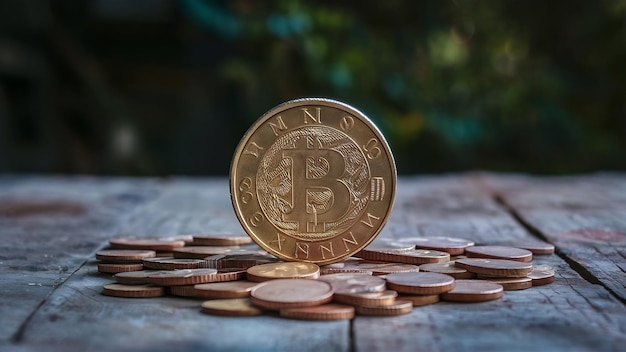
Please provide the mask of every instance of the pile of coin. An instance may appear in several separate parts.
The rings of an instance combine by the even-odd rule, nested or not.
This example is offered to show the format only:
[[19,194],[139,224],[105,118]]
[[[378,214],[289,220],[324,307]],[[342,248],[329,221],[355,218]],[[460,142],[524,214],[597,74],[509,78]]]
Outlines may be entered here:
[[[274,312],[285,318],[316,320],[352,319],[355,315],[388,316],[407,314],[415,307],[433,304],[440,301],[481,302],[500,298],[506,290],[519,290],[550,283],[554,280],[554,270],[544,265],[532,266],[533,255],[553,253],[554,247],[544,243],[514,244],[518,246],[476,246],[469,240],[445,237],[417,237],[398,240],[376,240],[369,246],[342,261],[321,266],[313,263],[282,261],[249,244],[240,235],[191,235],[181,247],[169,248],[174,255],[170,257],[157,257],[155,253],[182,239],[116,239],[110,241],[111,247],[132,243],[133,249],[106,249],[96,253],[100,272],[109,273],[116,267],[118,272],[113,276],[116,282],[104,286],[102,293],[111,296],[134,298],[143,298],[167,295],[205,300],[198,305],[202,313],[226,316],[248,316]],[[217,241],[230,236],[237,238],[238,244],[233,241]]]

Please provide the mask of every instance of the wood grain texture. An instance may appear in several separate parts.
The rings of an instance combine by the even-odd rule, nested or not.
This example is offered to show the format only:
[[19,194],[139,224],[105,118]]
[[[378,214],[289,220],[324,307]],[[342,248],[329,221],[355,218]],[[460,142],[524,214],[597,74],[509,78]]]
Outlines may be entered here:
[[[45,177],[23,177],[2,176],[0,180],[0,221],[2,280],[0,303],[2,311],[0,350],[97,351],[245,350],[258,351],[324,350],[339,351],[464,351],[485,350],[618,351],[626,342],[626,307],[614,294],[582,277],[557,255],[535,257],[535,263],[551,265],[558,274],[554,284],[505,293],[503,299],[475,304],[443,303],[415,308],[410,314],[394,317],[357,317],[351,322],[309,322],[279,318],[276,314],[256,317],[235,318],[217,317],[200,313],[200,300],[167,297],[143,299],[125,299],[100,295],[103,284],[114,282],[109,275],[99,274],[93,256],[110,238],[126,236],[166,236],[210,231],[242,231],[232,210],[226,178],[180,178],[167,180]],[[560,253],[595,275],[601,271],[593,266],[606,260],[623,270],[623,249],[615,234],[623,231],[622,198],[614,193],[589,196],[594,204],[560,209],[551,202],[538,207],[543,197],[551,200],[552,179],[511,176],[461,174],[430,177],[404,177],[399,182],[395,207],[381,237],[448,236],[468,238],[482,244],[506,240],[526,240],[534,238],[496,198],[500,197],[526,221],[535,220],[538,231],[557,245]],[[608,182],[621,188],[626,176],[580,176],[574,184],[598,191]],[[581,218],[594,229],[609,229],[610,234],[588,236],[580,232],[568,236],[554,235],[582,229],[577,223]],[[63,207],[40,204],[14,205],[15,200],[42,199],[53,204],[67,202]],[[532,191],[532,184],[551,183],[541,191]],[[598,275],[597,280],[610,288],[609,279]],[[558,219],[553,222],[541,212],[550,212]],[[20,331],[17,341],[8,340],[16,331]],[[617,276],[612,282],[616,285],[625,283]],[[616,205],[602,205],[607,198]]]
[[[519,291],[505,292],[504,297],[495,301],[473,304],[451,303],[444,302],[424,307],[416,307],[411,314],[390,318],[356,317],[353,328],[356,350],[431,351],[511,351],[545,350],[576,351],[618,350],[626,341],[626,307],[600,286],[591,284],[582,278],[556,255],[535,258],[535,263],[551,265],[558,272],[555,284]],[[406,236],[427,235],[458,236],[486,244],[491,241],[514,239],[524,240],[533,238],[505,209],[495,202],[473,175],[403,179],[399,184],[395,210],[390,219],[390,225],[383,235],[397,238]]]
[[565,256],[575,265],[580,265],[592,281],[596,279],[626,303],[626,175],[614,174],[593,174],[595,175],[541,178],[513,175],[488,175],[483,178],[486,185],[490,188],[529,226],[542,234],[545,238],[556,246],[560,254]]
[[3,176],[0,180],[0,266],[2,273],[0,277],[0,309],[2,316],[0,327],[0,341],[18,337],[20,327],[54,289],[70,277],[105,239],[114,234],[130,215],[158,193],[157,183],[153,180],[92,178],[88,177],[61,177]]
[[[166,297],[136,300],[103,296],[99,293],[103,285],[112,281],[109,277],[97,273],[94,261],[84,266],[69,280],[55,292],[33,318],[25,331],[24,340],[28,346],[64,351],[67,345],[77,350],[117,351],[130,349],[152,351],[193,350],[238,350],[261,351],[321,350],[340,351],[349,349],[349,321],[325,322],[298,321],[279,318],[276,314],[256,317],[234,318],[212,316],[200,313],[201,300],[194,300]],[[211,180],[182,179],[171,182],[164,187],[158,199],[133,216],[124,228],[119,231],[118,236],[165,236],[175,234],[205,232],[209,230],[241,231],[231,206],[227,180]]]

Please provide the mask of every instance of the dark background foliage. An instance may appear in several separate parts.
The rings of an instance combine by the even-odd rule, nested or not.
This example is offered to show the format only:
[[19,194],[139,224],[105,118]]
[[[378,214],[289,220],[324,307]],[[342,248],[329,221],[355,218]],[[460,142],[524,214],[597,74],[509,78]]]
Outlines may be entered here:
[[400,173],[440,172],[473,169],[544,173],[571,173],[605,169],[626,170],[626,1],[303,1],[116,0],[26,1],[12,0],[0,2],[0,171],[150,175],[185,174],[226,174],[236,144],[250,124],[270,108],[286,100],[310,96],[330,97],[349,103],[367,114],[382,129],[393,149]]

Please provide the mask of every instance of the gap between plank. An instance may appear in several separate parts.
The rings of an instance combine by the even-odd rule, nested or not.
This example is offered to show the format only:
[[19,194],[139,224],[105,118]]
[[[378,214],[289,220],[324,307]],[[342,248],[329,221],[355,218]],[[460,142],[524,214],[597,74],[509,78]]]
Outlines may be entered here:
[[[626,300],[620,296],[609,287],[592,274],[589,270],[579,263],[572,259],[566,254],[562,252],[556,245],[556,249],[555,253],[570,266],[570,268],[579,274],[584,279],[590,283],[600,285],[606,289],[611,295],[624,304],[626,304]],[[550,243],[550,241],[545,237],[541,231],[525,220],[523,218],[501,195],[496,192],[490,191],[491,195],[495,202],[498,204],[512,216],[515,221],[532,235],[546,242]]]

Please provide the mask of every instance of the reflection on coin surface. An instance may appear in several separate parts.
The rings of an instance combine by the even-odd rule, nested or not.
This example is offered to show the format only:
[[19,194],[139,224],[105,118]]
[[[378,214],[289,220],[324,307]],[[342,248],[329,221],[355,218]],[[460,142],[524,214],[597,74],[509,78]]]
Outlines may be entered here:
[[239,220],[252,239],[269,252],[285,260],[310,262],[324,264],[335,262],[347,257],[360,250],[375,238],[386,222],[392,206],[396,187],[396,170],[391,152],[381,133],[361,112],[345,104],[327,99],[299,99],[282,104],[262,116],[246,133],[237,148],[232,161],[230,179],[232,203]]
[[277,310],[289,308],[297,308],[315,306],[329,302],[333,296],[333,289],[330,284],[322,281],[314,280],[278,279],[264,282],[254,287],[251,292],[252,302],[256,305],[264,308]]
[[442,299],[447,301],[464,302],[481,302],[500,298],[503,294],[503,287],[499,284],[481,280],[455,280],[455,287],[450,291],[441,295]]

